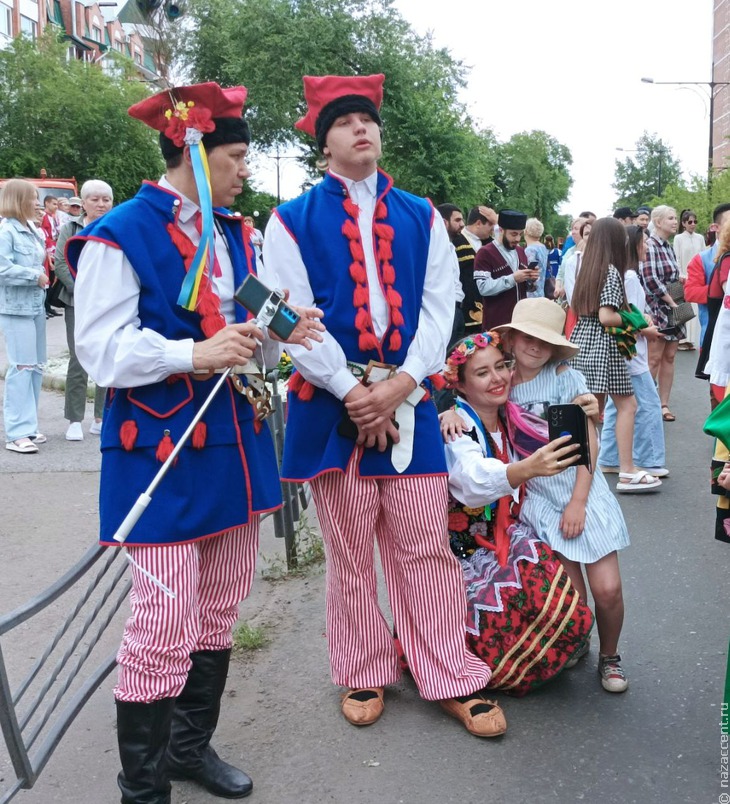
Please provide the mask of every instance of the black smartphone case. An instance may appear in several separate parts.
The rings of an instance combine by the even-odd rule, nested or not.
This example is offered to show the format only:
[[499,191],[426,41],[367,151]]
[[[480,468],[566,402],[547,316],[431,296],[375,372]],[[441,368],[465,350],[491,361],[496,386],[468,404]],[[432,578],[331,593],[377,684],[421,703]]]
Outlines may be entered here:
[[[256,317],[273,292],[255,276],[249,273],[234,295],[235,300]],[[268,326],[271,331],[283,340],[288,340],[300,319],[299,315],[283,301],[281,301],[275,314]]]
[[575,465],[584,465],[590,468],[591,465],[587,418],[582,408],[576,404],[561,404],[559,405],[550,405],[547,412],[549,433],[549,440],[551,441],[565,435],[572,435],[570,443],[578,443],[580,447],[580,459]]

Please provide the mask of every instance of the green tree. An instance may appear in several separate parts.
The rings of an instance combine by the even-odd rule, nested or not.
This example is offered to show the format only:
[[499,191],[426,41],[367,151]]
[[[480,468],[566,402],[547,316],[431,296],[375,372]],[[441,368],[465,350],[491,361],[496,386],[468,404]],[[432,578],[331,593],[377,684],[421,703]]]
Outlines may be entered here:
[[190,38],[188,54],[196,80],[216,80],[227,85],[243,83],[250,89],[248,115],[256,143],[262,147],[284,146],[299,142],[305,154],[303,162],[315,176],[316,149],[310,139],[292,128],[304,111],[302,74],[355,74],[386,73],[386,89],[382,112],[385,126],[383,168],[393,174],[400,187],[440,202],[466,199],[481,203],[493,190],[496,165],[495,141],[491,132],[478,132],[456,94],[465,82],[466,68],[443,49],[436,48],[429,37],[419,37],[394,8],[392,0],[329,0],[326,4],[315,0],[199,0],[191,9],[195,32]]
[[107,76],[99,66],[66,59],[66,46],[50,32],[35,43],[19,36],[8,49],[0,52],[0,176],[38,176],[41,168],[46,168],[49,176],[76,177],[80,183],[89,178],[100,178],[112,185],[117,202],[134,195],[143,179],[156,179],[164,169],[155,136],[148,128],[128,116],[127,107],[149,95],[147,86],[134,78],[131,65],[125,60],[120,61],[121,74],[116,77]]
[[672,154],[671,149],[664,145],[659,137],[644,132],[637,141],[635,153],[622,160],[615,160],[615,178],[613,186],[617,193],[616,206],[629,206],[633,208],[648,203],[651,198],[660,198],[669,186],[683,187],[681,163]]
[[564,216],[558,212],[559,205],[567,199],[573,182],[570,173],[572,158],[569,149],[547,133],[540,130],[515,134],[498,148],[499,168],[497,180],[497,201],[500,207],[516,209],[542,220],[546,233],[562,232],[565,225]]

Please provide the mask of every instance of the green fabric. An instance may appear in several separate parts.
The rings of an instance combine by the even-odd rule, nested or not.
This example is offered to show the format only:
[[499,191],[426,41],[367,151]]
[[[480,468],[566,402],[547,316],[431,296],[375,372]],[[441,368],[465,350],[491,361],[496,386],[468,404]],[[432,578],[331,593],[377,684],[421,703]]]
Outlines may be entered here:
[[724,444],[727,449],[730,449],[730,395],[727,395],[716,407],[710,414],[705,423],[703,429],[705,433],[716,438]]
[[635,305],[631,304],[629,310],[618,310],[623,324],[619,327],[604,327],[605,331],[614,337],[620,352],[625,359],[632,359],[636,354],[636,333],[640,330],[649,326],[643,314]]

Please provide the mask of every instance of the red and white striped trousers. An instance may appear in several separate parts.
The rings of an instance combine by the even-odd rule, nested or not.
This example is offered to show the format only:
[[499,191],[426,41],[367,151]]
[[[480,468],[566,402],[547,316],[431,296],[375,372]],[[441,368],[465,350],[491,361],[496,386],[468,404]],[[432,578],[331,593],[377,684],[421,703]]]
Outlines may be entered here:
[[182,692],[191,663],[190,653],[204,650],[225,650],[232,646],[232,629],[237,619],[239,603],[249,594],[255,572],[259,533],[259,517],[255,516],[247,525],[201,541],[176,545],[127,547],[132,558],[176,595],[172,599],[130,562],[133,587],[130,595],[131,615],[126,624],[117,659],[119,666],[118,681],[114,693],[117,700],[148,703],[159,699],[177,696]]
[[491,676],[490,668],[467,650],[465,639],[466,600],[461,568],[449,548],[447,530],[447,478],[437,476],[378,479],[360,478],[357,473],[356,452],[345,473],[329,472],[310,481],[322,532],[327,562],[327,631],[332,679],[336,684],[350,688],[377,687],[395,683],[401,672],[391,632],[378,604],[373,545],[377,539],[395,627],[421,696],[429,701],[465,695],[485,687]]

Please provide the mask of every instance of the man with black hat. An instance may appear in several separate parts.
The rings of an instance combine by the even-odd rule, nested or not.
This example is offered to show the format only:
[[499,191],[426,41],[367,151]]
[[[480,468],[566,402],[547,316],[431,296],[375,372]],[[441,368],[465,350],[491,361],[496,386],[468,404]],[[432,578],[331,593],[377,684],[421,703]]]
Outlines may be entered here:
[[[125,541],[132,574],[131,612],[118,655],[119,675],[115,690],[118,739],[122,769],[118,778],[123,804],[165,804],[171,801],[170,779],[192,779],[217,797],[240,798],[252,792],[251,778],[219,758],[209,743],[217,723],[231,655],[231,633],[241,600],[247,596],[255,572],[260,514],[280,506],[277,465],[269,430],[245,394],[263,384],[254,359],[264,333],[233,300],[234,289],[256,268],[248,227],[224,209],[240,193],[249,173],[245,162],[250,136],[243,114],[246,87],[225,88],[209,83],[167,90],[133,106],[128,113],[158,131],[167,171],[158,183],[145,183],[135,197],[90,224],[67,248],[68,263],[75,274],[76,349],[80,362],[96,382],[109,388],[101,435],[102,467],[100,490],[101,543],[114,546],[117,529],[217,384],[220,371],[233,366],[233,374],[217,394]],[[293,338],[307,347],[309,338],[318,339],[318,311],[299,310],[305,315]],[[269,364],[278,354],[269,349]]]
[[381,105],[384,75],[304,77],[304,91],[309,110],[296,126],[315,137],[329,168],[323,180],[301,197],[278,208],[268,224],[264,246],[265,275],[291,289],[291,299],[305,305],[316,299],[326,315],[327,333],[309,354],[295,346],[290,352],[297,371],[290,382],[283,477],[310,481],[327,550],[327,631],[332,680],[345,688],[341,709],[350,724],[364,727],[377,721],[384,709],[384,688],[398,680],[401,672],[391,630],[379,606],[374,563],[374,543],[377,538],[396,631],[421,697],[437,701],[475,735],[485,737],[503,733],[507,728],[501,708],[479,695],[490,677],[490,669],[465,648],[465,595],[460,568],[448,549],[446,465],[428,378],[443,368],[453,315],[452,255],[445,227],[429,202],[394,188],[392,179],[376,165],[381,153]]
[[482,296],[482,330],[484,331],[510,322],[514,307],[519,300],[527,297],[528,282],[535,282],[539,277],[539,267],[529,268],[527,255],[520,245],[528,215],[514,210],[501,210],[497,219],[500,229],[497,240],[481,248],[476,255],[474,266],[474,277],[478,289]]
[[613,217],[618,220],[626,226],[632,225],[636,220],[638,213],[632,211],[631,207],[623,206],[616,209],[613,213]]

